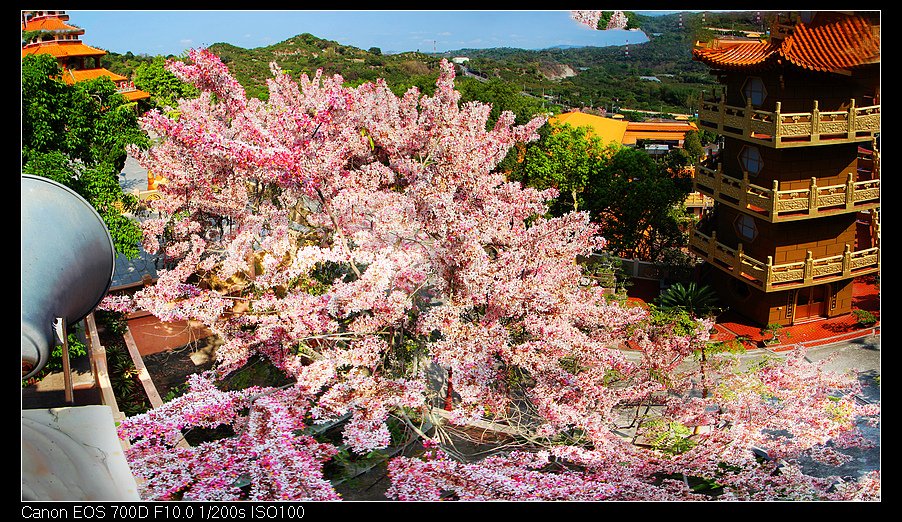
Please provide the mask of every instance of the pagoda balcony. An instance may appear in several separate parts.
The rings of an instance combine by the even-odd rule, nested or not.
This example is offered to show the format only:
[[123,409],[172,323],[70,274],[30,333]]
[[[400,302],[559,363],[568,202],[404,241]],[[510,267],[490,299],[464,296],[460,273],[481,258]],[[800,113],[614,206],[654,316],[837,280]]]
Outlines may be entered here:
[[715,267],[765,292],[779,291],[823,284],[879,272],[879,246],[853,252],[848,244],[843,254],[818,258],[814,258],[811,252],[807,252],[805,260],[775,265],[769,255],[765,261],[759,260],[745,254],[741,243],[735,249],[717,241],[715,231],[709,236],[693,228],[690,232],[690,249],[697,255],[705,259]]
[[874,209],[880,207],[880,178],[855,181],[856,174],[849,172],[845,184],[819,186],[816,178],[810,179],[808,188],[789,190],[779,190],[779,181],[774,180],[770,188],[763,187],[750,182],[748,173],[744,171],[742,180],[724,175],[718,162],[716,170],[702,165],[697,165],[694,180],[695,190],[714,199],[720,203],[745,212],[772,223],[792,221]]
[[699,101],[698,117],[700,126],[724,135],[759,145],[778,148],[870,141],[880,132],[880,105],[857,107],[854,98],[850,100],[848,109],[837,111],[819,111],[818,101],[814,100],[811,112],[781,113],[781,102],[776,102],[774,112],[754,109],[749,102],[745,107],[727,105],[723,92],[719,99],[705,99],[702,92]]

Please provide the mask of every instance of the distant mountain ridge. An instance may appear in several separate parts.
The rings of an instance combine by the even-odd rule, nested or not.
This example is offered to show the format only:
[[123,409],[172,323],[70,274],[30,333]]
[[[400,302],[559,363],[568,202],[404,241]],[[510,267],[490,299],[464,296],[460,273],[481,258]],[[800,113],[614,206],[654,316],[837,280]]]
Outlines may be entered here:
[[[427,93],[433,91],[441,59],[467,56],[465,73],[458,81],[502,81],[536,98],[548,99],[566,107],[608,107],[610,111],[616,106],[688,113],[701,90],[717,85],[706,68],[692,59],[691,50],[697,38],[704,34],[699,12],[639,17],[641,29],[650,39],[645,43],[602,47],[563,45],[537,50],[503,47],[487,49],[462,49],[438,53],[406,52],[388,55],[376,47],[365,50],[303,33],[269,46],[247,49],[227,43],[215,43],[208,48],[220,57],[251,96],[262,98],[269,96],[265,81],[272,76],[268,65],[273,61],[296,78],[304,73],[311,77],[319,68],[326,75],[341,75],[347,84],[354,86],[382,78],[399,95],[414,86]],[[754,19],[754,12],[746,13],[708,13],[708,24],[750,25]],[[124,75],[132,65],[120,64],[116,71]],[[641,81],[648,76],[663,78],[662,82]]]

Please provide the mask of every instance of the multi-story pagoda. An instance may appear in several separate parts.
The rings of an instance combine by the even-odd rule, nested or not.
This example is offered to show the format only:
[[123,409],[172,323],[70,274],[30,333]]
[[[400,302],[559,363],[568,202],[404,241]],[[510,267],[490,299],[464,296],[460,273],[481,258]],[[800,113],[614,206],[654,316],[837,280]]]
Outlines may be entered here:
[[852,279],[879,272],[879,188],[880,79],[879,12],[806,12],[775,16],[768,39],[740,42],[713,41],[695,45],[693,58],[709,66],[722,85],[719,97],[700,100],[699,125],[722,135],[722,149],[715,158],[696,166],[695,189],[715,200],[714,210],[693,229],[689,238],[692,251],[706,260],[699,274],[703,282],[711,284],[728,307],[758,323],[788,325],[852,312]]
[[101,67],[101,59],[107,52],[86,45],[79,39],[86,32],[82,29],[68,24],[69,16],[63,11],[22,11],[22,34],[34,35],[27,41],[23,42],[22,57],[33,54],[50,54],[56,57],[63,73],[62,80],[69,84],[101,77],[108,77],[117,87],[117,91],[130,101],[135,101],[149,98],[151,94],[135,88],[134,82],[123,76]]

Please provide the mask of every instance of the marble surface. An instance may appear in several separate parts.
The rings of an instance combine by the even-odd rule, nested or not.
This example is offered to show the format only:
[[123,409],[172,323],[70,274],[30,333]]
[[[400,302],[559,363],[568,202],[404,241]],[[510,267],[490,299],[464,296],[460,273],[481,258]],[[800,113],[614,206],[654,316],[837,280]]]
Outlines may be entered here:
[[139,501],[138,485],[127,464],[121,443],[117,436],[114,422],[110,408],[106,406],[84,406],[76,407],[22,410],[22,501]]

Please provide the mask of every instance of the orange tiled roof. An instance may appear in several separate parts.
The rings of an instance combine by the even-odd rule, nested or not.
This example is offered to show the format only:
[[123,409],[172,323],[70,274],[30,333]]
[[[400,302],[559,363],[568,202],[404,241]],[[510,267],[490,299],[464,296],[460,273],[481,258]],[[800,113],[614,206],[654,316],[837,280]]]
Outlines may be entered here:
[[693,50],[694,58],[714,67],[736,69],[761,66],[767,63],[770,57],[778,51],[779,47],[769,42],[754,42],[732,43],[709,48],[697,48]]
[[780,52],[789,61],[797,66],[818,71],[835,71],[873,63],[879,63],[880,59],[879,33],[872,30],[871,24],[865,19],[858,17],[844,17],[832,23],[809,28],[803,24],[798,25],[792,35],[784,40]]
[[35,20],[30,20],[23,24],[22,30],[25,31],[66,31],[64,32],[76,31],[81,34],[85,33],[83,29],[73,26],[67,24],[59,18],[53,17],[48,17]]
[[569,112],[554,116],[548,121],[559,125],[568,124],[574,127],[581,127],[586,126],[591,127],[594,133],[601,138],[605,144],[613,141],[621,144],[627,128],[627,122],[579,112]]
[[570,112],[554,116],[550,119],[550,123],[561,124],[568,124],[575,127],[589,126],[606,143],[613,141],[625,145],[634,145],[638,139],[649,139],[678,141],[684,139],[686,132],[699,130],[694,122],[630,122],[608,118],[577,112]]
[[[63,78],[66,83],[70,85],[77,82],[103,77],[107,77],[116,82],[126,81],[128,78],[103,68],[97,69],[75,70],[65,70],[63,73]],[[144,91],[134,89],[132,90],[120,92],[128,101],[134,101],[148,98],[152,95]]]
[[668,122],[628,122],[627,127],[627,132],[634,131],[645,131],[658,132],[665,131],[680,132],[697,131],[698,129],[697,125],[693,122]]
[[129,101],[135,101],[150,98],[151,94],[137,89],[132,91],[127,91],[120,93],[124,97]]
[[880,62],[879,33],[864,17],[848,16],[813,26],[800,23],[795,26],[793,33],[780,42],[721,43],[722,45],[692,50],[695,59],[714,67],[729,69],[761,68],[771,65],[781,58],[799,67],[817,71],[832,72]]
[[107,55],[106,51],[100,50],[86,45],[80,42],[74,42],[70,43],[54,43],[29,46],[22,48],[22,58],[28,55],[45,54],[51,54],[57,58],[75,56],[88,56]]
[[694,122],[629,122],[625,133],[622,140],[623,145],[635,145],[637,140],[644,139],[672,141],[680,141],[684,139],[687,132],[699,130],[697,126]]
[[128,78],[112,72],[103,68],[97,69],[71,70],[68,69],[63,72],[63,78],[65,82],[71,84],[77,82],[94,79],[102,77],[109,77],[113,82],[129,80]]

